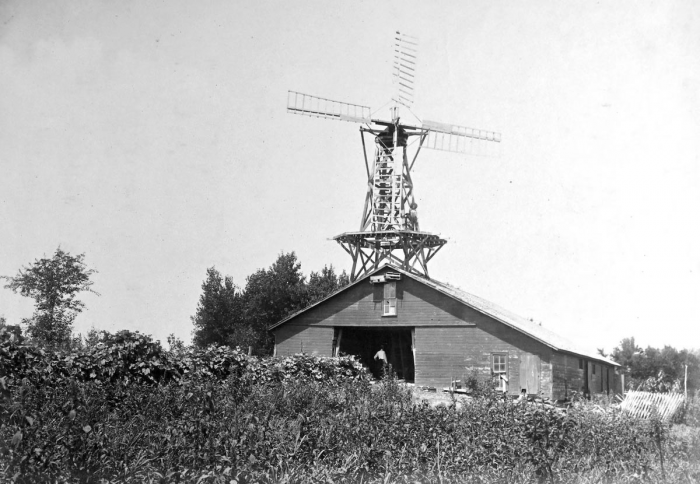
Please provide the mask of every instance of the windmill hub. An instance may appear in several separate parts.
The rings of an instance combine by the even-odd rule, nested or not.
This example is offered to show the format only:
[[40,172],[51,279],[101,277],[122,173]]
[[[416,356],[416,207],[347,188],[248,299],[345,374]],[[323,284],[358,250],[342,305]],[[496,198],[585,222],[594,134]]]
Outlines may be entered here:
[[408,137],[406,130],[400,125],[390,124],[376,136],[376,143],[387,148],[395,148],[395,134],[397,134],[396,139],[397,139],[396,144],[399,146],[404,147],[407,145]]

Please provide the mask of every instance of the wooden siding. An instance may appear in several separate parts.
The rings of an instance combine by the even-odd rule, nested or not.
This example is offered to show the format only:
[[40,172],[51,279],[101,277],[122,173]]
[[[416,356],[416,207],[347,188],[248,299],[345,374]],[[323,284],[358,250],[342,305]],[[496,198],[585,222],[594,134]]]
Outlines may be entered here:
[[[619,375],[614,366],[592,361],[579,356],[555,352],[553,360],[554,373],[553,386],[553,399],[569,399],[574,391],[582,395],[585,387],[584,370],[579,368],[579,360],[583,361],[584,365],[588,365],[589,371],[589,390],[591,394],[614,394],[621,393],[621,384]],[[596,368],[596,374],[592,374],[593,364]]]
[[584,370],[579,368],[579,361],[583,359],[581,357],[555,352],[553,356],[553,365],[554,369],[553,376],[553,399],[564,399],[569,398],[574,391],[583,394],[584,386]]
[[[301,313],[273,330],[278,355],[290,355],[301,351],[331,356],[334,327],[394,327],[415,328],[415,383],[420,386],[447,387],[452,379],[464,380],[473,373],[482,379],[492,379],[492,354],[498,353],[507,355],[508,394],[520,394],[520,363],[524,355],[536,355],[539,359],[539,396],[557,399],[566,398],[572,390],[581,391],[583,384],[583,370],[578,369],[578,356],[560,353],[527,335],[473,309],[466,305],[419,282],[404,276],[397,284],[397,294],[403,297],[397,301],[397,316],[383,317],[381,300],[375,301],[374,286],[366,280]],[[599,393],[604,365],[596,362],[596,375],[590,374],[592,392]]]
[[473,373],[483,380],[491,380],[492,353],[507,354],[508,393],[520,394],[520,355],[537,355],[540,359],[540,395],[551,396],[551,350],[543,344],[435,290],[405,276],[399,283],[403,297],[398,302],[396,317],[383,317],[381,301],[375,301],[374,286],[365,281],[300,314],[275,330],[278,356],[300,352],[302,345],[307,353],[312,348],[321,354],[332,355],[333,327],[415,327],[415,383],[420,386],[447,387],[452,379],[464,380]]
[[467,375],[466,366],[467,347],[472,336],[472,328],[466,327],[418,327],[415,331],[415,384],[419,386],[432,386],[438,388],[448,387],[453,378],[464,382]]
[[402,286],[402,299],[397,299],[397,316],[382,316],[382,300],[374,301],[374,286],[367,281],[350,288],[316,306],[309,309],[282,325],[281,328],[289,325],[344,327],[342,326],[397,326],[401,327],[469,325],[468,316],[473,311],[454,299],[411,279],[405,277],[397,283]]
[[332,345],[334,333],[333,328],[321,327],[297,326],[289,326],[283,325],[274,332],[275,338],[275,351],[277,356],[287,356],[302,352],[305,353],[326,356],[331,356],[332,350]]

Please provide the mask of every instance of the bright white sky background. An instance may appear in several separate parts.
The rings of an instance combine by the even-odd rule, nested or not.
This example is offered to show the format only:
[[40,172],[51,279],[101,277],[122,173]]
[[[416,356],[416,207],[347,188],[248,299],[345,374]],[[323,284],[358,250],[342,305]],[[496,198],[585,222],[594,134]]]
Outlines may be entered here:
[[[164,340],[170,332],[188,341],[205,271],[212,265],[244,287],[246,275],[273,262],[281,251],[296,251],[305,274],[329,264],[349,270],[350,257],[329,237],[358,228],[364,199],[365,177],[358,125],[286,114],[287,89],[378,108],[390,100],[393,32],[397,29],[419,37],[420,48],[414,112],[423,118],[502,132],[504,153],[494,160],[425,150],[418,159],[414,176],[422,229],[442,234],[449,243],[431,263],[431,275],[535,320],[584,346],[612,349],[623,337],[635,336],[640,345],[700,348],[700,3],[693,1],[357,1],[168,1],[3,1],[0,10],[0,275],[14,275],[20,267],[61,247],[74,254],[85,253],[100,296],[84,295],[87,310],[76,319],[76,331],[134,329]],[[0,313],[13,323],[32,314],[32,301],[0,288]]]

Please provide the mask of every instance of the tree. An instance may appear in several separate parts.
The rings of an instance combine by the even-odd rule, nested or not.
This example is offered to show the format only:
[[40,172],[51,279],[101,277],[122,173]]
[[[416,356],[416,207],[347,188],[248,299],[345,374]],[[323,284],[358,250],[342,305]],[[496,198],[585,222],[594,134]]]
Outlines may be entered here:
[[292,313],[306,306],[309,300],[306,289],[305,280],[295,254],[295,252],[285,254],[281,253],[268,270],[260,269],[248,277],[244,295],[245,303],[245,318],[257,337],[254,346],[256,353],[267,354],[271,353],[274,343],[272,336],[268,331],[268,326],[275,323]]
[[243,323],[243,303],[240,291],[229,276],[223,277],[214,267],[207,269],[207,277],[202,286],[202,292],[196,312],[196,314],[190,318],[195,328],[193,332],[193,342],[196,346],[204,347],[214,344],[230,344],[231,336],[235,333],[234,329]]
[[309,276],[309,280],[307,284],[307,295],[309,305],[326,297],[332,293],[349,284],[349,277],[344,270],[340,275],[336,275],[333,265],[329,266],[325,266],[320,272],[311,272]]
[[35,300],[35,310],[33,316],[26,320],[28,333],[38,344],[50,347],[62,347],[71,343],[71,335],[72,323],[86,305],[76,297],[82,292],[89,292],[100,295],[90,288],[94,284],[89,278],[97,271],[87,268],[84,262],[84,254],[73,256],[59,247],[51,258],[44,258],[37,260],[32,264],[19,270],[15,277],[2,276],[8,283],[5,288]]
[[267,269],[259,269],[247,277],[245,289],[241,291],[235,286],[229,276],[223,277],[213,267],[207,271],[207,278],[202,286],[203,291],[196,314],[191,319],[195,327],[193,334],[193,343],[199,347],[213,344],[226,345],[245,349],[252,347],[256,354],[271,354],[274,343],[268,327],[295,312],[349,284],[349,278],[345,272],[337,275],[333,266],[326,266],[319,272],[312,272],[307,284],[295,252],[280,254],[275,262]]
[[613,360],[621,364],[627,376],[626,385],[629,389],[641,389],[651,391],[667,391],[672,388],[682,389],[685,383],[686,371],[687,366],[687,380],[688,389],[691,393],[700,388],[700,359],[696,353],[685,349],[680,351],[668,345],[660,349],[648,346],[645,350],[636,345],[634,338],[625,338],[613,351],[612,356]]

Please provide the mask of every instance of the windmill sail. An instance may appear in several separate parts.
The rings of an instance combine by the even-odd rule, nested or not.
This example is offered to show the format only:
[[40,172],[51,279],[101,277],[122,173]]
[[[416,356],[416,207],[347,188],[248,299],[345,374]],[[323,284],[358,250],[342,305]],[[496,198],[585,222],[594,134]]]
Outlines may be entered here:
[[293,91],[288,91],[288,96],[287,111],[294,114],[299,114],[330,119],[361,123],[371,123],[371,111],[369,107],[341,102],[318,97]]
[[494,156],[499,154],[499,147],[501,140],[501,133],[477,129],[425,120],[422,124],[422,128],[429,130],[427,138],[423,146],[427,148],[446,151],[488,156]]
[[397,31],[395,36],[394,57],[394,70],[393,74],[396,87],[396,93],[393,100],[406,106],[410,106],[413,102],[414,84],[417,57],[418,39],[407,35]]

